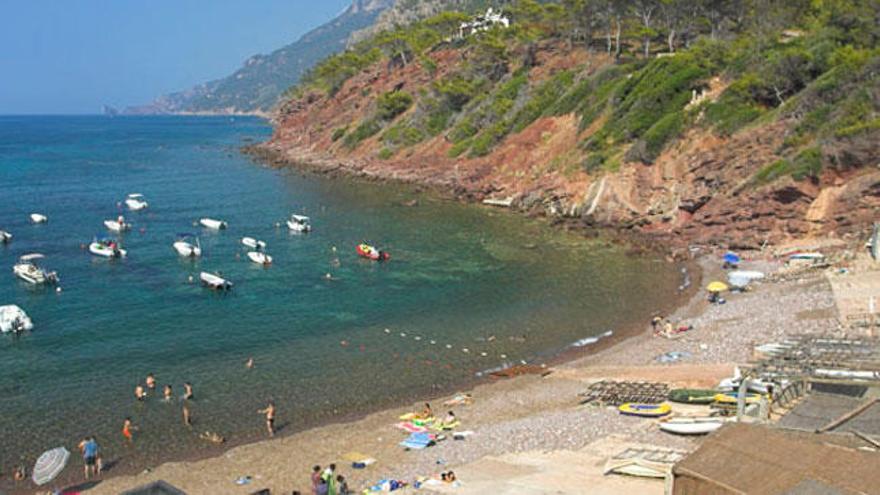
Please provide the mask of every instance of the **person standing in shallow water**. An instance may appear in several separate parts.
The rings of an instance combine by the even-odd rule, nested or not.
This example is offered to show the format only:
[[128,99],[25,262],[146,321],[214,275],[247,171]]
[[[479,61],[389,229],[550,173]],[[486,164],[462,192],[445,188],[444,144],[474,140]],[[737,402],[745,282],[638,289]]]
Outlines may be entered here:
[[184,392],[183,399],[186,400],[193,400],[194,398],[193,390],[192,386],[189,382],[185,382],[183,386],[184,386]]
[[171,385],[165,385],[163,393],[165,402],[170,402],[172,398],[172,394],[173,394]]
[[137,429],[132,423],[131,418],[125,418],[122,429],[122,434],[130,444],[133,440],[132,431]]
[[275,429],[274,427],[276,408],[273,400],[269,400],[266,408],[256,411],[261,414],[265,414],[266,418],[266,424],[269,436],[273,437],[275,433]]
[[146,377],[145,383],[146,382],[147,389],[154,390],[156,387],[156,381],[154,375],[150,372]]
[[187,403],[184,403],[182,407],[182,413],[183,421],[186,426],[191,427],[192,423],[191,412]]
[[93,437],[86,437],[79,443],[79,447],[82,453],[84,464],[84,477],[87,481],[92,474],[97,475],[99,471],[97,467],[98,452],[99,450],[97,443]]

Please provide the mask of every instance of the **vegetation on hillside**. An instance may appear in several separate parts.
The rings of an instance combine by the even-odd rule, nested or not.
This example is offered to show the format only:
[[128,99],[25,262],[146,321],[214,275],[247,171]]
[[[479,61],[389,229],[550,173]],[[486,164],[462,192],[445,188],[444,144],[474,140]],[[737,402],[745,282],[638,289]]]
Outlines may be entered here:
[[[751,181],[757,186],[789,175],[797,180],[817,179],[826,167],[842,169],[859,164],[860,158],[844,151],[855,141],[880,139],[880,21],[880,0],[562,0],[557,2],[505,1],[504,13],[513,21],[509,29],[498,26],[458,39],[458,25],[471,17],[453,11],[380,33],[314,67],[291,95],[317,91],[333,96],[354,75],[377,64],[390,72],[414,63],[432,76],[438,71],[430,53],[447,47],[461,50],[462,61],[413,94],[400,91],[376,95],[371,113],[342,139],[351,150],[375,135],[381,142],[383,159],[441,133],[450,144],[450,157],[486,156],[510,135],[520,132],[540,118],[576,113],[586,131],[578,151],[583,169],[593,173],[615,169],[623,161],[652,162],[687,129],[701,128],[725,137],[753,125],[782,120],[790,124],[779,162],[768,164]],[[549,43],[582,48],[615,61],[600,67],[585,60],[583,64],[554,72],[534,71],[536,46]],[[709,88],[712,81],[723,90],[717,99],[693,99]]]

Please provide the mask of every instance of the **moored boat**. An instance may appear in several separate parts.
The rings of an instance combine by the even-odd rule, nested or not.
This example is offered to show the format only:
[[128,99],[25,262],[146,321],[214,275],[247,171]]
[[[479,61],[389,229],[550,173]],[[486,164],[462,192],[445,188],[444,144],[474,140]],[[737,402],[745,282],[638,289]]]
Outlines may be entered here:
[[133,211],[137,211],[142,210],[148,207],[148,204],[143,195],[138,193],[133,193],[128,195],[124,201],[129,210]]
[[35,285],[44,284],[57,284],[59,280],[56,272],[52,271],[47,271],[39,266],[39,260],[43,259],[44,255],[37,253],[32,253],[20,257],[18,263],[14,265],[13,272],[17,277],[27,282]]
[[46,223],[48,220],[47,216],[37,213],[33,213],[29,215],[31,222],[35,224],[39,224]]
[[724,418],[712,417],[677,417],[660,420],[658,425],[661,430],[670,433],[681,435],[702,435],[710,433],[720,428],[726,422]]
[[227,222],[211,218],[202,218],[198,221],[203,227],[215,230],[219,230],[226,229],[228,226]]
[[363,243],[356,245],[356,251],[359,256],[369,259],[377,261],[385,261],[390,259],[390,255],[388,252],[384,251],[378,249],[373,246]]
[[287,220],[287,224],[290,230],[297,232],[310,232],[312,228],[309,217],[295,214],[291,214],[290,218]]
[[113,220],[106,220],[103,222],[107,229],[116,232],[123,232],[131,229],[131,224],[126,222],[124,216],[120,215],[117,219]]
[[620,414],[643,417],[660,417],[665,416],[671,413],[671,407],[667,403],[659,404],[629,403],[625,403],[618,407]]
[[265,249],[266,245],[264,241],[260,240],[250,237],[242,237],[241,242],[244,246],[259,250]]
[[89,246],[89,250],[93,255],[111,258],[122,258],[127,255],[127,251],[119,247],[119,242],[113,239],[103,238],[105,239],[95,239]]
[[200,272],[200,280],[205,287],[217,290],[231,290],[233,286],[231,282],[223,278],[217,274],[206,272]]
[[178,234],[178,240],[173,243],[173,247],[180,256],[193,258],[201,256],[202,252],[199,239],[195,234],[186,233]]
[[8,232],[3,230],[0,230],[0,244],[5,244],[11,241],[13,237],[11,233]]
[[247,254],[248,258],[255,263],[264,265],[268,265],[272,263],[272,257],[264,252],[258,251],[249,251]]
[[5,305],[0,307],[0,332],[5,333],[19,333],[23,331],[28,331],[33,329],[33,325],[32,321],[22,308],[15,305]]

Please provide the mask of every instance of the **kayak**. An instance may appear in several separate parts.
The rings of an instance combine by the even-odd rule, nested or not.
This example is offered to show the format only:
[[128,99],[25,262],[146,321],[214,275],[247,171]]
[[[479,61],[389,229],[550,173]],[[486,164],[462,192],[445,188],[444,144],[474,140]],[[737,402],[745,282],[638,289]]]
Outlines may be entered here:
[[682,403],[697,404],[709,404],[715,401],[715,396],[718,392],[717,390],[709,389],[675,389],[669,392],[668,398],[670,401]]
[[390,259],[390,254],[367,244],[362,243],[356,246],[356,251],[359,256],[369,259],[377,261],[385,261]]
[[667,404],[654,404],[632,403],[625,403],[618,407],[620,413],[626,415],[645,417],[661,417],[670,414],[672,408]]
[[[715,402],[720,403],[734,404],[737,403],[737,392],[729,392],[727,393],[719,393],[714,396]],[[758,403],[763,395],[756,393],[747,393],[745,396],[745,400],[747,404]]]

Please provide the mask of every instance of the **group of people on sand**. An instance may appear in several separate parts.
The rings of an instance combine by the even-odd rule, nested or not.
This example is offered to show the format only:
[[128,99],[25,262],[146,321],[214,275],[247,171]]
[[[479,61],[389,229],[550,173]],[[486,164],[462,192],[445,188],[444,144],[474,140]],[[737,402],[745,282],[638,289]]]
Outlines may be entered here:
[[654,316],[651,323],[654,336],[660,336],[670,338],[678,334],[693,330],[693,326],[679,326],[676,329],[670,319],[661,317],[662,316]]
[[310,480],[313,495],[350,495],[354,493],[349,488],[346,480],[344,476],[336,473],[336,464],[331,464],[323,469],[318,465],[314,465]]

